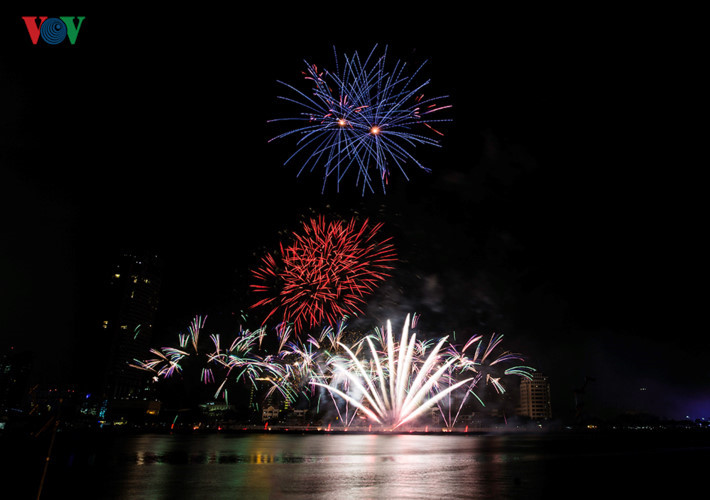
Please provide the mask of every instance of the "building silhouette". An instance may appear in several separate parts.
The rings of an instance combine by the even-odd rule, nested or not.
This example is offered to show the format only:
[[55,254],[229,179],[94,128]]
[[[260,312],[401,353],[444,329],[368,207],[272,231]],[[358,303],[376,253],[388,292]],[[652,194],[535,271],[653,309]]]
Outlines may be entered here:
[[102,368],[103,373],[101,391],[102,397],[107,400],[124,399],[135,396],[145,389],[145,385],[148,374],[128,365],[136,359],[144,359],[152,346],[153,331],[159,304],[162,265],[156,255],[142,256],[130,253],[124,253],[116,261],[104,281],[104,289],[97,308],[98,318],[94,327],[106,354],[105,362]]
[[539,372],[534,372],[532,379],[522,378],[520,386],[520,398],[519,415],[535,420],[548,420],[552,418],[549,377]]
[[0,353],[0,415],[15,412],[20,412],[23,408],[30,386],[30,377],[33,365],[33,354],[28,351],[16,352],[13,347]]

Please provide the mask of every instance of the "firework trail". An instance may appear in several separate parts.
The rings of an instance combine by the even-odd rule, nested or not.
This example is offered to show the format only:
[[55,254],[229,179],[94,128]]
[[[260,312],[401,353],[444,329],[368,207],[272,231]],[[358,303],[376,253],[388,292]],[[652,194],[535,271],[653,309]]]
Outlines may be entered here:
[[[218,370],[221,380],[213,397],[227,399],[228,383],[247,383],[262,392],[264,400],[277,393],[291,404],[303,397],[310,402],[317,396],[319,408],[323,394],[329,399],[345,428],[351,424],[358,413],[363,414],[371,421],[394,430],[422,416],[428,410],[437,406],[447,427],[452,429],[469,395],[483,405],[482,398],[475,391],[481,382],[493,386],[498,394],[505,392],[501,377],[511,375],[530,378],[534,369],[523,365],[503,366],[523,359],[521,355],[507,351],[495,354],[504,336],[492,335],[486,344],[482,335],[473,336],[461,349],[443,337],[436,340],[420,340],[410,329],[416,320],[407,315],[399,341],[395,340],[390,321],[384,328],[346,343],[346,318],[342,318],[335,326],[325,326],[317,338],[311,335],[297,336],[288,324],[280,324],[274,329],[277,349],[271,354],[261,352],[266,331],[263,327],[255,331],[241,329],[228,347],[223,346],[219,334],[210,335],[212,351],[198,356],[197,341],[205,319],[197,316],[186,334],[179,334],[179,348],[167,347],[149,350],[155,357],[145,361],[135,360],[133,367],[153,373],[157,378],[168,378],[182,372],[184,362],[202,363],[201,381],[206,384],[216,383]],[[458,406],[451,403],[455,393]]]
[[[187,367],[200,373],[199,380],[206,385],[214,384],[220,381],[214,394],[215,399],[221,397],[228,401],[228,387],[230,383],[247,383],[260,390],[259,381],[267,384],[266,398],[278,391],[285,400],[295,402],[301,392],[310,387],[306,384],[317,375],[315,360],[320,354],[311,343],[300,344],[290,339],[292,331],[288,325],[282,324],[277,326],[276,331],[278,350],[276,354],[260,354],[266,333],[265,327],[253,331],[240,329],[231,344],[223,346],[220,334],[213,334],[209,336],[212,346],[210,350],[199,345],[200,333],[204,327],[206,317],[196,316],[188,327],[188,333],[178,333],[178,347],[163,347],[149,350],[153,357],[146,360],[135,359],[128,366],[151,373],[158,379],[166,379],[179,375],[183,375]],[[333,335],[330,328],[323,333],[322,339]]]
[[[206,317],[200,316],[196,316],[188,327],[188,334],[182,333],[178,334],[178,344],[181,348],[169,347],[164,347],[157,349],[150,349],[150,353],[154,355],[154,358],[146,360],[140,360],[134,359],[133,363],[129,363],[129,366],[149,372],[160,378],[169,378],[179,373],[183,373],[183,366],[187,361],[198,357],[198,343],[200,331],[204,326]],[[202,376],[203,380],[213,380],[213,375],[209,366],[202,369]],[[218,343],[219,339],[213,336],[213,342]],[[189,352],[188,346],[192,346],[192,352]],[[207,360],[212,360],[209,356]]]
[[[384,332],[376,329],[375,333],[360,340],[352,349],[341,343],[345,356],[330,357],[327,362],[331,369],[330,376],[322,380],[314,380],[313,384],[324,388],[364,414],[372,421],[387,426],[394,430],[407,423],[415,420],[431,408],[438,407],[447,427],[452,428],[468,396],[473,395],[483,406],[483,401],[474,391],[482,380],[494,387],[499,395],[505,391],[501,378],[508,375],[530,378],[534,369],[528,366],[516,365],[502,370],[502,364],[523,359],[521,355],[506,351],[499,355],[493,355],[502,340],[502,335],[493,335],[485,346],[481,335],[473,337],[460,349],[448,342],[448,336],[435,340],[419,341],[415,333],[410,333],[410,316],[407,315],[399,342],[395,342],[389,320]],[[456,393],[461,404],[452,410],[451,398]],[[466,350],[475,345],[475,353],[469,356]],[[360,358],[363,353],[368,358]]]
[[277,257],[267,254],[262,260],[262,265],[251,273],[256,281],[250,285],[253,292],[266,295],[251,307],[268,307],[263,323],[280,313],[280,321],[292,324],[296,333],[300,333],[306,326],[313,327],[326,323],[333,324],[345,316],[362,313],[361,306],[365,303],[364,299],[386,278],[396,255],[389,238],[381,241],[377,237],[382,224],[371,226],[366,219],[360,226],[354,218],[347,223],[340,221],[326,222],[322,216],[303,223],[302,233],[292,233],[292,243],[286,246],[281,244]]
[[[448,376],[443,379],[444,385],[450,384],[463,374],[472,374],[471,381],[466,387],[463,395],[458,402],[458,406],[452,401],[451,394],[445,399],[440,401],[438,408],[447,428],[453,428],[469,396],[476,398],[481,405],[485,406],[484,402],[475,391],[479,386],[479,382],[484,381],[484,386],[489,384],[494,387],[498,394],[505,393],[505,388],[500,380],[504,376],[515,375],[521,377],[531,379],[534,368],[523,365],[515,365],[501,370],[502,364],[513,361],[523,361],[523,355],[506,351],[496,356],[492,355],[503,339],[503,335],[492,334],[485,347],[482,335],[476,335],[470,338],[460,350],[455,344],[449,346],[445,354],[447,358],[454,361],[449,370]],[[472,356],[468,356],[468,349],[473,345],[477,346]]]
[[[272,386],[266,394],[266,398],[275,392],[279,392],[286,401],[293,404],[301,397],[310,400],[318,394],[312,381],[322,381],[330,379],[328,364],[332,363],[334,359],[339,359],[343,351],[341,342],[346,332],[346,317],[337,323],[335,328],[329,325],[323,328],[318,338],[309,335],[304,339],[297,336],[291,337],[292,330],[281,325],[277,326],[276,330],[279,349],[276,354],[268,358],[272,371],[280,375],[272,379]],[[332,399],[337,411],[339,402]],[[354,347],[355,352],[359,352],[358,347]]]
[[386,331],[386,344],[381,346],[381,350],[376,349],[370,336],[364,339],[369,348],[370,362],[362,361],[347,346],[341,345],[349,357],[350,363],[346,365],[338,359],[332,361],[334,372],[338,377],[343,377],[362,397],[356,398],[335,384],[327,384],[318,381],[312,382],[337,395],[364,413],[372,421],[389,426],[394,430],[406,423],[417,418],[451,392],[470,381],[473,377],[467,378],[450,385],[442,390],[436,391],[436,385],[455,361],[451,359],[442,363],[439,354],[448,337],[444,337],[423,357],[415,357],[416,333],[409,335],[410,316],[407,315],[399,342],[394,342],[391,324],[388,320]]
[[[373,182],[378,179],[384,193],[392,167],[396,168],[408,179],[404,169],[405,163],[412,163],[424,171],[430,171],[409,151],[419,145],[439,146],[436,136],[444,135],[434,127],[449,120],[436,118],[438,112],[451,107],[436,102],[447,97],[425,98],[423,92],[430,80],[417,84],[417,79],[425,62],[409,75],[406,63],[397,60],[391,68],[387,64],[387,48],[381,56],[375,56],[376,45],[364,60],[356,52],[351,56],[344,55],[344,61],[341,67],[335,52],[336,71],[320,70],[317,66],[306,63],[305,79],[313,86],[309,92],[304,92],[289,84],[279,81],[294,93],[294,97],[279,98],[296,105],[302,110],[297,116],[271,120],[271,122],[285,121],[294,124],[292,129],[275,137],[271,141],[299,134],[296,151],[286,160],[285,165],[298,156],[305,157],[298,176],[305,170],[313,171],[319,165],[323,170],[323,192],[329,178],[334,177],[338,190],[341,182],[350,169],[357,169],[356,186],[361,186],[363,195],[366,191],[374,192]],[[370,175],[375,170],[376,178]]]
[[231,344],[226,349],[220,349],[219,343],[215,343],[215,350],[210,356],[210,360],[221,367],[223,372],[222,381],[215,392],[214,397],[222,396],[227,399],[227,383],[231,380],[237,382],[246,381],[255,386],[257,380],[262,379],[269,380],[274,377],[278,379],[281,375],[277,367],[257,354],[266,332],[263,328],[255,331],[245,330],[240,330]]
[[159,379],[167,379],[185,372],[186,367],[199,370],[201,382],[207,385],[216,383],[217,376],[214,372],[224,373],[222,380],[215,394],[215,398],[221,395],[226,398],[226,381],[235,373],[237,380],[241,378],[251,380],[254,384],[254,379],[262,376],[266,373],[273,374],[277,367],[256,356],[254,346],[260,347],[265,333],[263,329],[253,331],[241,330],[228,348],[222,348],[220,334],[213,334],[209,336],[212,346],[210,350],[199,346],[201,332],[205,326],[206,316],[196,316],[188,326],[188,333],[178,333],[178,347],[165,347],[150,349],[153,358],[145,360],[134,359],[128,366],[151,373]]

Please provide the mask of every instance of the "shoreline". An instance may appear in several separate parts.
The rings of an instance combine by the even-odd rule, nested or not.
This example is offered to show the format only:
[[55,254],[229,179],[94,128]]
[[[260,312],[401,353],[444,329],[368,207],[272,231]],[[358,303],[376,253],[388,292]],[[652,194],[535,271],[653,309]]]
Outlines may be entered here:
[[[393,430],[358,428],[330,428],[303,426],[270,426],[266,427],[246,426],[234,426],[221,428],[176,428],[94,427],[60,428],[56,431],[58,435],[160,435],[193,436],[222,435],[232,436],[245,435],[353,435],[398,436],[410,435],[425,436],[454,436],[458,437],[495,436],[550,436],[571,437],[648,436],[689,436],[703,438],[703,442],[710,441],[710,430],[705,428],[565,428],[543,429],[515,428],[484,428],[444,430],[418,429]],[[0,440],[15,438],[26,438],[34,440],[41,440],[43,436],[49,436],[51,432],[31,432],[26,429],[6,429],[0,432]]]

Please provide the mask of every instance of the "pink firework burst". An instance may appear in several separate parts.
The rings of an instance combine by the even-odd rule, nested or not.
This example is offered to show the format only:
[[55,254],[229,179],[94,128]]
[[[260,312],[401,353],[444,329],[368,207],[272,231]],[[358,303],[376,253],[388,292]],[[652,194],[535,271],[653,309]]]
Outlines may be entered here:
[[323,216],[304,222],[301,233],[293,232],[291,243],[286,246],[282,243],[276,256],[269,254],[263,257],[261,266],[252,271],[255,282],[250,286],[253,291],[266,296],[251,306],[270,308],[263,322],[278,316],[280,321],[292,323],[296,332],[325,323],[334,324],[345,316],[361,313],[365,297],[374,291],[378,284],[389,276],[388,272],[397,256],[389,238],[381,240],[377,236],[383,224],[370,225],[367,219],[361,224],[354,218],[349,221],[326,221]]

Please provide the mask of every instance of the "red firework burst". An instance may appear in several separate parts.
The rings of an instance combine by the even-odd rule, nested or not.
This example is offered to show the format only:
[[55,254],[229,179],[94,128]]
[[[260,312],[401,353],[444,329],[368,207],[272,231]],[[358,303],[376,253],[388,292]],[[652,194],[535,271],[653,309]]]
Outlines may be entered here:
[[251,272],[256,282],[251,285],[252,291],[269,295],[255,303],[252,307],[266,306],[270,308],[264,322],[279,312],[283,316],[281,320],[293,323],[294,331],[299,332],[307,325],[312,328],[325,322],[333,324],[344,316],[362,312],[360,308],[365,302],[364,300],[386,276],[397,256],[389,238],[380,241],[377,236],[382,224],[370,226],[367,220],[359,226],[356,220],[326,222],[323,217],[304,222],[302,233],[292,233],[292,242],[286,247],[282,243],[276,256],[268,254],[263,258],[261,267]]

